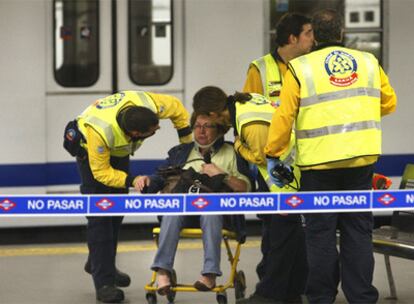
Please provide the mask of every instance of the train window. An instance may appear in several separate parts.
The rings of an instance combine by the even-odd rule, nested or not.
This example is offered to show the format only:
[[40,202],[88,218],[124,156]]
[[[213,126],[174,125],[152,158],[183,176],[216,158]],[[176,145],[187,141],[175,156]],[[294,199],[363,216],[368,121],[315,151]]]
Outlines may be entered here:
[[56,0],[53,2],[54,18],[54,33],[53,37],[54,45],[54,72],[55,80],[61,85],[65,87],[85,87],[93,85],[97,80],[99,75],[98,30],[98,0]]
[[375,14],[374,11],[366,11],[364,14],[365,21],[368,22],[374,22],[375,18],[374,19]]
[[287,12],[298,12],[310,16],[315,12],[321,9],[328,8],[334,9],[341,12],[345,20],[345,33],[344,42],[346,46],[373,53],[382,63],[383,59],[382,43],[383,39],[382,4],[382,0],[366,0],[364,1],[356,0],[270,0],[270,28],[274,30],[270,30],[270,46],[272,50],[276,47],[275,42],[275,32],[274,28],[282,15]]
[[167,83],[172,77],[173,72],[172,53],[172,38],[173,34],[172,17],[172,0],[129,0],[129,74],[132,81],[139,85],[159,85]]
[[350,15],[350,22],[353,23],[358,23],[360,21],[359,16],[359,12],[351,12]]

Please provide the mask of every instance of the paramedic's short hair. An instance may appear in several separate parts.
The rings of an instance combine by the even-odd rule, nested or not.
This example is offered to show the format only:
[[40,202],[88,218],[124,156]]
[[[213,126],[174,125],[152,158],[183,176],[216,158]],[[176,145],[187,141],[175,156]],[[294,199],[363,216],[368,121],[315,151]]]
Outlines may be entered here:
[[126,130],[131,131],[148,132],[150,128],[159,125],[159,119],[157,115],[152,111],[146,107],[138,106],[134,106],[126,109],[123,118],[123,123]]
[[299,36],[303,30],[303,26],[311,23],[311,19],[301,14],[295,13],[287,13],[282,16],[278,23],[276,27],[276,44],[281,47],[288,44],[289,40],[288,40],[290,35]]
[[312,24],[315,40],[319,43],[339,42],[342,40],[342,36],[344,24],[342,15],[336,11],[331,9],[326,9],[317,12],[313,15],[312,20]]

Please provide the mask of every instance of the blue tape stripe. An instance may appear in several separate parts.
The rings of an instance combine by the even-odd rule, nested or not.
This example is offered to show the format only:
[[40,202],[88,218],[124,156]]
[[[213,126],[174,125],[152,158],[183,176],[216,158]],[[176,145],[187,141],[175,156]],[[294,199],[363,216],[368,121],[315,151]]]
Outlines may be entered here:
[[[57,185],[79,184],[80,180],[75,162],[54,162],[56,163],[36,164],[26,164],[4,165],[0,165],[0,187],[48,186]],[[414,163],[414,154],[402,154],[400,155],[382,155],[376,166],[376,172],[389,176],[402,176],[406,163]],[[131,172],[138,174],[151,174],[162,162],[162,160],[133,160],[131,163]]]
[[397,210],[414,211],[414,190],[396,190],[392,191],[352,191],[318,192],[278,193],[253,193],[189,194],[149,195],[145,194],[125,195],[35,195],[31,196],[23,195],[0,195],[0,216],[14,216],[65,215],[69,216],[78,215],[155,215],[178,214],[206,214],[287,213],[359,212],[368,211],[392,211]]

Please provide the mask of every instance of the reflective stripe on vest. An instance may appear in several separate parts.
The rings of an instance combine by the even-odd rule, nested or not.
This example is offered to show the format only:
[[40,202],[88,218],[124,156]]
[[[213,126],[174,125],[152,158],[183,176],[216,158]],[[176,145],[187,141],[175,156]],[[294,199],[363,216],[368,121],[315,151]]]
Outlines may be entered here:
[[243,124],[243,122],[247,120],[251,121],[252,120],[256,120],[268,122],[270,123],[271,119],[272,119],[273,113],[253,112],[248,112],[237,116],[237,124],[239,125]]
[[313,138],[323,136],[350,132],[371,129],[376,129],[381,130],[380,122],[376,121],[362,121],[360,122],[352,123],[339,125],[327,126],[316,129],[308,130],[296,130],[296,138],[298,139]]
[[322,93],[324,94],[315,95],[305,98],[301,99],[301,106],[303,107],[312,105],[323,102],[331,101],[353,97],[360,96],[367,96],[380,98],[381,91],[377,89],[373,88],[366,87],[368,88],[358,88],[343,90],[338,92]]
[[258,59],[253,61],[252,64],[256,66],[259,71],[261,78],[263,89],[263,93],[266,98],[270,100],[275,102],[279,102],[279,96],[282,84],[282,76],[280,72],[279,67],[277,63],[271,54],[268,54]]
[[145,107],[149,109],[155,113],[157,113],[157,109],[154,103],[146,93],[142,91],[136,91],[135,93],[139,98],[143,107]]
[[97,117],[93,116],[88,116],[90,117],[86,117],[85,120],[88,124],[93,125],[99,126],[104,132],[105,133],[105,137],[108,143],[109,147],[113,147],[114,145],[114,135],[112,129],[108,123],[104,121]]
[[380,79],[378,63],[373,55],[340,47],[328,47],[290,61],[290,65],[300,84],[300,96],[299,113],[296,121],[297,157],[297,164],[302,167],[343,160],[366,155],[377,155],[381,153]]

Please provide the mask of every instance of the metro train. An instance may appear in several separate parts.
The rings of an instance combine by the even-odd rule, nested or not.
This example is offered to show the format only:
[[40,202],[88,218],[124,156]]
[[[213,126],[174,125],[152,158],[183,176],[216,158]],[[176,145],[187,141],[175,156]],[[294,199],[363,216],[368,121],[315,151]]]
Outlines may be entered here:
[[[374,53],[383,65],[397,93],[399,101],[397,112],[383,119],[383,154],[377,166],[377,172],[393,177],[396,186],[406,163],[414,162],[414,142],[409,134],[414,128],[414,104],[410,100],[411,95],[414,41],[412,37],[414,1],[405,0],[142,0],[0,0],[0,100],[2,107],[0,114],[2,125],[0,132],[3,147],[0,151],[0,194],[77,193],[79,181],[75,161],[62,147],[64,125],[97,99],[121,90],[141,90],[176,95],[191,112],[192,95],[200,88],[207,85],[218,85],[229,94],[242,89],[249,63],[273,49],[275,35],[274,26],[285,12],[294,11],[310,15],[317,9],[329,7],[339,10],[344,14],[346,28],[345,41],[347,45]],[[170,121],[163,121],[159,132],[145,143],[132,158],[132,170],[138,173],[150,173],[165,156],[169,148],[179,142]],[[81,218],[28,218],[24,219],[2,218],[0,227],[75,224],[81,222]],[[147,221],[152,219],[132,218],[129,221]]]

